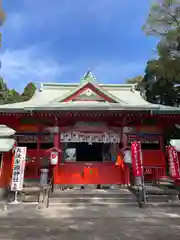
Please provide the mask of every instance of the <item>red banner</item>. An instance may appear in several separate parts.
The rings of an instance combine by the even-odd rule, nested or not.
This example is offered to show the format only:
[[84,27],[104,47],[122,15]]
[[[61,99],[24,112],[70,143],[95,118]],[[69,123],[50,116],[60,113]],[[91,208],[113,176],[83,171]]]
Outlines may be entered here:
[[175,147],[171,146],[167,146],[168,154],[169,168],[171,177],[175,179],[180,178],[179,160],[178,158],[177,149],[176,151]]
[[135,177],[139,177],[143,176],[143,171],[142,160],[141,147],[141,143],[137,141],[135,141],[131,143],[131,148],[132,158],[132,162],[133,172]]

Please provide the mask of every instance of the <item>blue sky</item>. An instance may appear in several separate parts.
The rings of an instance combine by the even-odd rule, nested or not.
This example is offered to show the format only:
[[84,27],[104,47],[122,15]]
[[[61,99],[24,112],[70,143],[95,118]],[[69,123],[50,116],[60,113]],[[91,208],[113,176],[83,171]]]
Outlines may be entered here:
[[155,39],[146,37],[141,28],[145,20],[149,10],[149,0],[93,0],[89,1],[85,0],[55,0],[51,1],[39,0],[3,0],[3,6],[7,15],[7,20],[2,29],[3,35],[3,43],[0,56],[2,63],[1,74],[11,87],[21,90],[27,82],[31,81],[36,82],[78,82],[89,67],[100,83],[122,83],[128,78],[143,74],[145,65],[147,60],[155,56],[154,50],[156,43]]

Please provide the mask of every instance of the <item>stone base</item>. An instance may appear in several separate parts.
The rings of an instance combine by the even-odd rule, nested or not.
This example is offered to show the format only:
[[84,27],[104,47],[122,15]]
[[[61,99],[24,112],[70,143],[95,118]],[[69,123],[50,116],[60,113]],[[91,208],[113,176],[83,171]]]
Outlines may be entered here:
[[5,200],[7,199],[8,193],[9,190],[6,188],[0,188],[0,201]]
[[127,188],[130,186],[127,184],[83,184],[85,185],[81,184],[55,184],[54,186],[54,190],[57,189],[82,189],[83,186],[83,189],[114,189],[123,188]]

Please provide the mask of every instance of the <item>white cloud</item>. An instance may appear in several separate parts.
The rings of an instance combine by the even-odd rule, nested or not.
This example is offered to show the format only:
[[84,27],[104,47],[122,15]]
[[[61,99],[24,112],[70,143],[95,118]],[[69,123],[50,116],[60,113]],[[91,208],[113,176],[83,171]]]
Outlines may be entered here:
[[[15,49],[24,44],[31,44],[37,40],[42,41],[48,41],[51,43],[54,38],[59,38],[59,44],[61,47],[61,36],[67,32],[75,36],[79,34],[83,36],[86,32],[82,27],[90,26],[90,31],[93,32],[93,26],[101,31],[105,29],[111,33],[111,29],[115,26],[117,31],[123,34],[122,29],[127,28],[127,31],[134,31],[133,26],[137,20],[142,18],[142,14],[139,14],[139,11],[144,13],[144,6],[147,1],[140,0],[133,6],[133,0],[93,0],[89,1],[81,0],[53,0],[53,3],[42,0],[21,0],[21,6],[6,13],[8,17],[3,29],[4,32],[3,37],[10,48],[6,48],[1,54],[0,59],[2,63],[2,69],[0,69],[0,75],[2,75],[11,87],[18,89],[22,89],[25,84],[30,81],[38,82],[51,81],[64,81],[63,76],[70,77],[70,81],[75,80],[73,76],[82,76],[88,67],[93,65],[92,71],[99,79],[105,82],[109,82],[112,80],[115,82],[121,82],[126,79],[143,73],[145,61],[135,62],[123,62],[123,58],[116,61],[109,56],[109,62],[103,61],[103,54],[99,61],[97,53],[91,60],[85,53],[83,59],[76,55],[76,60],[73,64],[70,56],[68,65],[62,65],[51,59],[59,54],[60,49],[57,44],[57,55],[52,51],[51,53],[36,46],[30,47],[23,49]],[[39,33],[42,33],[42,39],[37,39],[35,34],[39,37]],[[96,40],[92,36],[92,44],[96,44]],[[117,38],[121,39],[121,35],[117,34]],[[69,48],[66,49],[69,56]],[[45,28],[46,34],[43,35]]]
[[[25,49],[14,50],[10,50],[6,49],[0,56],[2,62],[2,66],[0,74],[5,80],[11,88],[14,88],[18,90],[22,90],[27,83],[31,81],[36,82],[64,82],[64,77],[66,74],[66,82],[68,77],[70,82],[75,81],[79,81],[81,77],[88,68],[88,66],[91,66],[90,59],[83,59],[80,61],[74,62],[70,62],[69,65],[61,65],[55,61],[47,57],[41,56],[40,52],[37,46],[33,46]],[[98,82],[103,83],[122,83],[127,79],[139,75],[143,75],[144,70],[145,66],[145,61],[135,62],[127,62],[123,63],[121,60],[113,61],[106,62],[101,59],[94,64],[91,70],[96,77]]]
[[61,66],[56,62],[50,59],[43,56],[40,57],[38,54],[38,47],[29,47],[29,48],[17,50],[11,50],[7,49],[3,52],[2,52],[0,56],[2,64],[2,68],[1,69],[0,74],[7,82],[10,87],[14,87],[19,90],[20,89],[21,91],[25,84],[29,82],[29,81],[38,82],[57,81],[61,77],[63,73],[67,71],[70,68],[67,66]]

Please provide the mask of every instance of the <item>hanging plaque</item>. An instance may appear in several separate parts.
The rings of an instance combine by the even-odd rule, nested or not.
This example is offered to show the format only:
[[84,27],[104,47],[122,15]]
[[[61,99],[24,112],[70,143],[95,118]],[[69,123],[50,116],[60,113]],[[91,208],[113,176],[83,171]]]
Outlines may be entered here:
[[86,142],[90,144],[94,142],[97,143],[119,143],[120,141],[120,134],[118,133],[113,132],[95,133],[84,133],[72,131],[73,132],[69,131],[70,132],[62,132],[60,135],[60,141],[63,142]]

